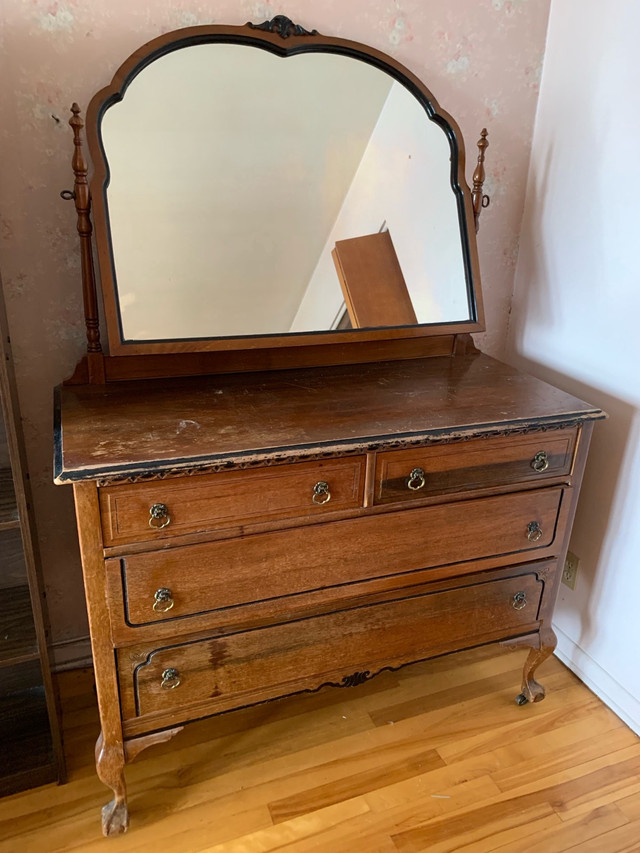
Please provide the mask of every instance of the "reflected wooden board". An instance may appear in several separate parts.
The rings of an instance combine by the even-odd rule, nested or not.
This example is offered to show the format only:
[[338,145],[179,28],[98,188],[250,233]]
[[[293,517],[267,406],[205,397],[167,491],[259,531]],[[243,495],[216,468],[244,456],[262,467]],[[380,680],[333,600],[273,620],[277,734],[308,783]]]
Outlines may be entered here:
[[98,723],[91,671],[73,671],[60,675],[70,782],[62,787],[49,786],[3,800],[0,812],[0,852],[65,853],[107,850],[174,853],[264,853],[286,849],[287,853],[394,853],[410,851],[490,853],[633,853],[640,845],[640,740],[554,657],[545,664],[545,681],[552,688],[545,702],[518,708],[512,699],[525,651],[504,651],[495,646],[440,658],[380,677],[358,687],[291,698],[196,723],[169,743],[152,747],[129,767],[130,795],[136,806],[128,834],[105,842],[94,813],[104,799],[104,789],[93,771],[93,749]]
[[379,233],[338,241],[332,255],[353,329],[372,327],[413,325],[418,322],[390,233],[386,231]]

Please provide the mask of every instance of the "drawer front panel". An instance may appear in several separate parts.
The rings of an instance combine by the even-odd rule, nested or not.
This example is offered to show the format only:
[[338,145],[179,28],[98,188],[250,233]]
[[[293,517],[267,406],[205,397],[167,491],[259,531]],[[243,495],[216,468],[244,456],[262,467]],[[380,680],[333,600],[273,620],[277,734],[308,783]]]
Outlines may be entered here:
[[387,666],[397,666],[437,654],[523,633],[536,627],[543,584],[532,574],[435,592],[236,634],[225,637],[166,648],[153,652],[133,673],[137,716],[166,712],[205,704],[211,712],[319,686],[324,683],[352,683]]
[[[103,488],[100,495],[105,545],[164,538],[204,530],[214,530],[290,517],[315,515],[362,506],[366,456],[341,459],[190,477]],[[151,508],[158,505],[166,507],[166,515],[162,510],[156,520],[151,517]],[[168,516],[171,521],[162,527]]]
[[562,430],[528,436],[479,439],[456,444],[382,453],[378,454],[376,468],[375,503],[382,504],[393,502],[419,500],[435,495],[527,481],[543,481],[548,478],[570,474],[576,441],[577,430]]
[[127,620],[131,625],[141,625],[342,584],[499,555],[531,552],[552,545],[563,489],[553,488],[479,499],[341,521],[147,553],[107,561],[108,572],[121,573]]

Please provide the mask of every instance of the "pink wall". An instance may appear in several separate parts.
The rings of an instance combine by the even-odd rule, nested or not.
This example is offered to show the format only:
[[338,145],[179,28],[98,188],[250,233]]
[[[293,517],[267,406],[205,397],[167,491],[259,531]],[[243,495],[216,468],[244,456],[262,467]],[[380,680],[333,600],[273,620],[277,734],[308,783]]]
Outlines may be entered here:
[[84,348],[79,261],[73,205],[59,200],[59,191],[70,186],[71,135],[67,123],[69,104],[75,99],[84,109],[93,92],[107,83],[121,61],[143,42],[165,31],[199,23],[240,23],[263,20],[281,12],[311,29],[366,42],[394,55],[425,80],[441,103],[459,121],[471,158],[480,128],[486,125],[490,132],[487,190],[492,196],[492,207],[483,215],[480,248],[488,331],[481,345],[497,355],[502,351],[511,296],[531,137],[544,49],[549,0],[354,0],[321,0],[312,4],[298,0],[261,2],[221,0],[4,0],[1,12],[3,33],[0,104],[0,259],[15,358],[54,639],[60,643],[87,634],[70,488],[52,486],[51,389],[71,373]]

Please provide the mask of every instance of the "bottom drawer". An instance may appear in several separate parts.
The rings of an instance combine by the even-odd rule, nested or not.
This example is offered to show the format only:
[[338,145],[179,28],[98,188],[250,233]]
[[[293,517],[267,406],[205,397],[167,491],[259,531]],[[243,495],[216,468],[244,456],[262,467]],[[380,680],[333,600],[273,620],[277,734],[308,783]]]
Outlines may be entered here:
[[533,573],[513,577],[431,592],[417,592],[409,597],[221,637],[172,646],[153,651],[133,672],[133,684],[123,685],[124,717],[187,712],[182,716],[204,715],[317,687],[325,683],[351,684],[383,669],[525,632],[536,627],[543,584]]

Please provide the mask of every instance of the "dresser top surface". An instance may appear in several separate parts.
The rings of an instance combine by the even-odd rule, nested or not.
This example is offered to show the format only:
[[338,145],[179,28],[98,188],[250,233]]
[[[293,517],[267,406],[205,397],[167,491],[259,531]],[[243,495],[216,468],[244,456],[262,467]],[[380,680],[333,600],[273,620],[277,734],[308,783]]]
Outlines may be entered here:
[[108,385],[67,385],[57,390],[55,476],[57,482],[198,469],[309,458],[316,455],[365,451],[381,446],[396,447],[434,440],[450,440],[490,433],[553,428],[603,416],[599,409],[514,368],[482,354],[261,373],[125,382]]

